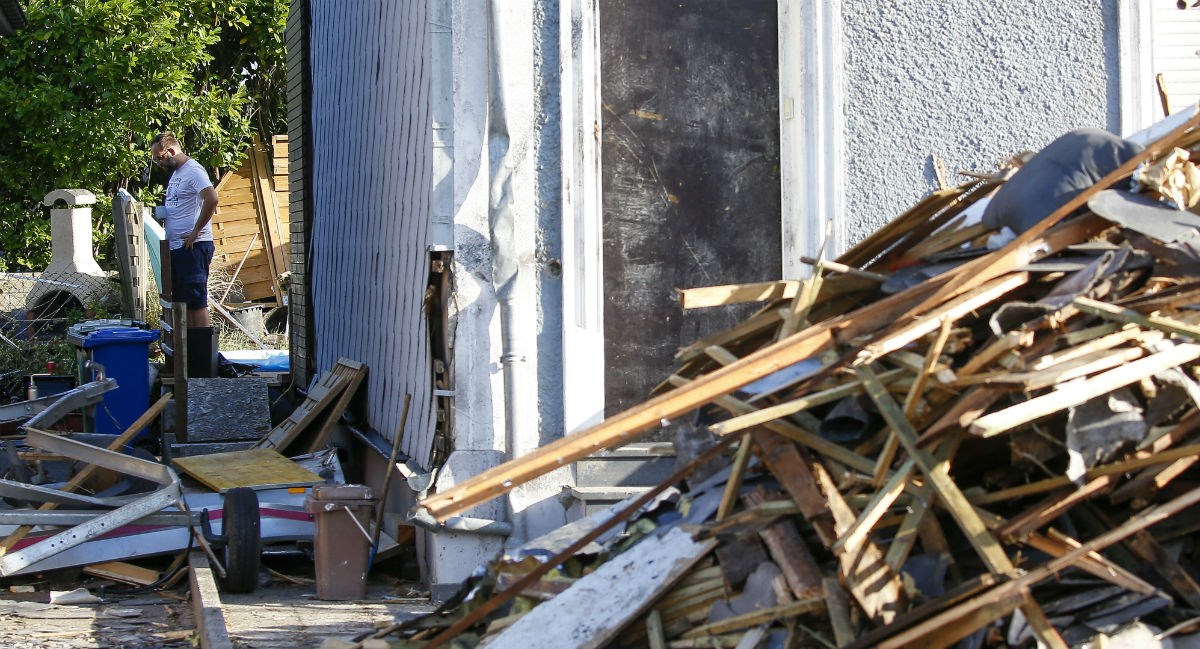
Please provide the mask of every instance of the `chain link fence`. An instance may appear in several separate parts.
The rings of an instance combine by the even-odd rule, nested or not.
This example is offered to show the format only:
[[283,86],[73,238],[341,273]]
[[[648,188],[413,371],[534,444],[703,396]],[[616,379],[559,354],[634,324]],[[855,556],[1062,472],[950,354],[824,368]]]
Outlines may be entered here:
[[99,276],[81,273],[0,273],[0,401],[11,402],[26,399],[29,374],[44,373],[72,376],[77,374],[76,348],[67,337],[67,331],[72,324],[88,320],[122,317],[119,293],[119,280],[115,274]]

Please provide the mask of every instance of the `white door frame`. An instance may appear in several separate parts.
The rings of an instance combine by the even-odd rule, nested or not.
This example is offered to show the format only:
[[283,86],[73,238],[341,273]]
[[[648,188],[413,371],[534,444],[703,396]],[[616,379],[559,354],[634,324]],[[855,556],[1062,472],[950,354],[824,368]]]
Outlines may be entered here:
[[844,215],[845,161],[843,69],[844,65],[841,2],[800,2],[778,0],[781,190],[782,274],[785,279],[799,279],[809,275],[811,267],[800,260],[801,256],[816,258],[823,253],[828,260],[844,252],[846,243]]
[[1119,63],[1120,127],[1122,135],[1130,135],[1152,124],[1156,116],[1153,72],[1152,35],[1152,9],[1149,0],[1120,0],[1118,12],[1118,49]]
[[600,64],[598,0],[563,0],[560,4],[560,51],[562,135],[562,182],[563,352],[563,400],[565,432],[569,433],[600,421],[604,411],[604,359],[601,170],[600,159]]

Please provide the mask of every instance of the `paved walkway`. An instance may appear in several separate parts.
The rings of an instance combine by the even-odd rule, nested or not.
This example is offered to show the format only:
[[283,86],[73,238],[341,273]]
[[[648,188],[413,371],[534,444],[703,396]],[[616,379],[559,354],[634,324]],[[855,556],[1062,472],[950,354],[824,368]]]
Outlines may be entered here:
[[276,584],[245,595],[221,595],[222,606],[230,639],[236,649],[307,649],[319,647],[326,637],[348,641],[396,621],[434,610],[428,599],[408,596],[415,593],[401,592],[387,584],[374,582],[369,585],[366,598],[360,601],[340,602],[316,600],[314,586]]
[[[85,578],[78,583],[55,588],[88,587],[91,594],[103,597],[99,604],[51,605],[49,585],[30,581],[19,582],[15,593],[7,583],[0,588],[0,648],[14,649],[191,649],[196,625],[184,585],[167,592],[119,594],[116,587],[101,590],[96,581]],[[326,637],[349,641],[382,625],[434,610],[428,600],[408,588],[372,578],[364,601],[330,602],[315,599],[315,586],[276,580],[248,595],[220,594],[228,635],[235,649],[307,649],[319,647]]]

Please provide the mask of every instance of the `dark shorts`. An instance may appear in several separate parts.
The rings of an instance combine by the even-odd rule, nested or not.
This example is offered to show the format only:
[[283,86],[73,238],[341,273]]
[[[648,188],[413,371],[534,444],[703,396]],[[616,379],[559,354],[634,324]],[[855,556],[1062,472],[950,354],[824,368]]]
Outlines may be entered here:
[[185,302],[189,310],[195,310],[208,307],[208,277],[211,260],[214,254],[214,245],[212,241],[196,241],[191,248],[180,248],[171,251],[172,279],[173,300],[177,302]]

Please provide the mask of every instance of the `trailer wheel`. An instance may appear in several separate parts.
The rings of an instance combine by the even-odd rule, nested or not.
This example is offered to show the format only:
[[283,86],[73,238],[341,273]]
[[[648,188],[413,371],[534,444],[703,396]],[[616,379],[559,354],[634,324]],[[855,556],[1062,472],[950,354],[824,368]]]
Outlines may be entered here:
[[225,540],[223,560],[226,576],[221,582],[222,589],[226,592],[235,594],[252,592],[257,585],[261,550],[260,521],[257,494],[252,488],[238,487],[229,490],[224,498],[222,525],[222,535]]

